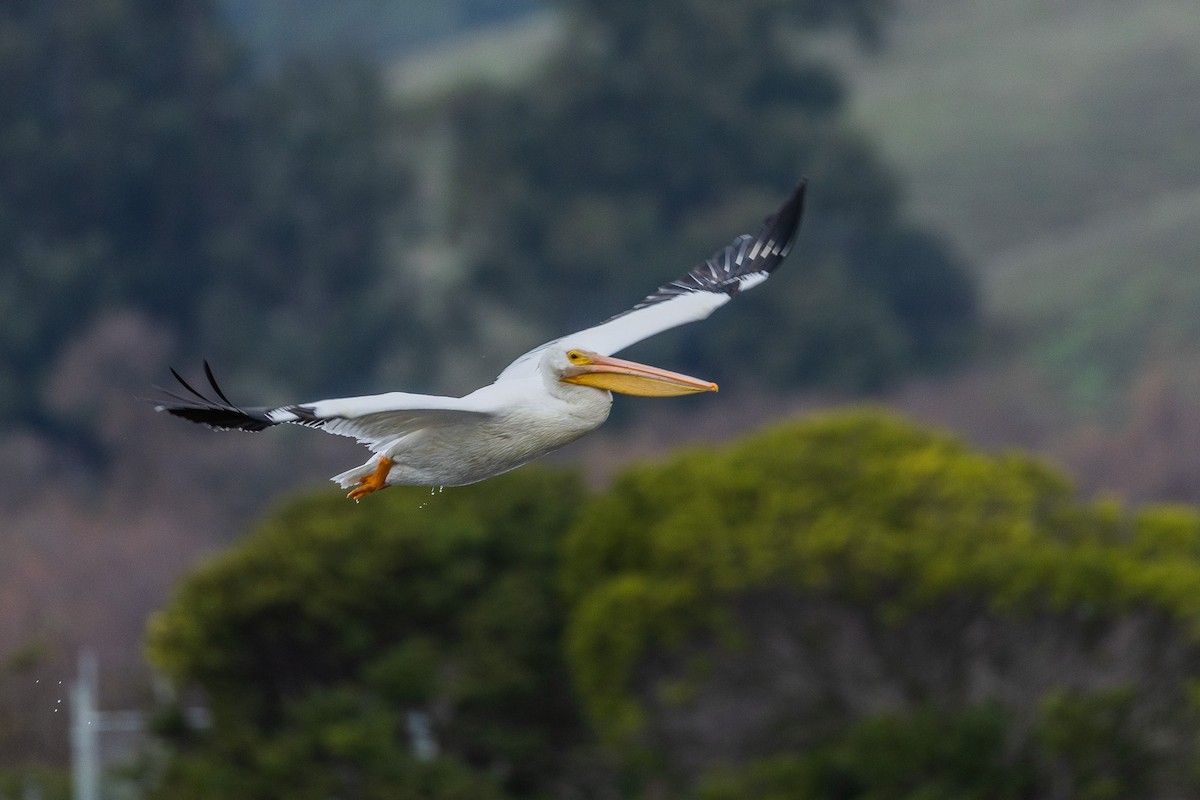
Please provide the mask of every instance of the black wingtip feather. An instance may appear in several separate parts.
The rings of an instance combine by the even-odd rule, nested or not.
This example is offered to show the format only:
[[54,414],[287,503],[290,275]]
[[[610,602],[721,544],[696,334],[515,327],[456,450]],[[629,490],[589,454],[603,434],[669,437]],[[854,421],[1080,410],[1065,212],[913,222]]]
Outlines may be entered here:
[[791,194],[779,209],[773,214],[767,217],[755,237],[756,241],[778,243],[778,257],[771,260],[770,265],[764,268],[770,271],[779,265],[789,252],[800,226],[804,208],[804,203],[808,180],[806,176],[801,176]]
[[191,394],[203,402],[208,402],[204,396],[196,390],[173,368],[169,368],[174,378]]
[[637,310],[696,291],[722,292],[732,296],[742,290],[741,278],[754,273],[771,274],[787,257],[800,226],[808,178],[801,177],[792,192],[775,212],[767,216],[753,236],[743,234],[680,278],[659,288],[656,292],[646,297],[631,310]]
[[228,399],[223,392],[216,381],[208,361],[205,359],[203,362],[203,368],[210,385],[220,399],[227,405],[231,406],[233,405]]
[[239,430],[257,432],[277,424],[268,417],[266,408],[241,408],[230,402],[217,383],[208,362],[204,361],[204,371],[209,383],[219,400],[206,397],[185,380],[174,368],[170,369],[172,375],[185,390],[197,399],[193,400],[171,391],[162,390],[167,402],[158,403],[155,408],[175,416],[219,430]]

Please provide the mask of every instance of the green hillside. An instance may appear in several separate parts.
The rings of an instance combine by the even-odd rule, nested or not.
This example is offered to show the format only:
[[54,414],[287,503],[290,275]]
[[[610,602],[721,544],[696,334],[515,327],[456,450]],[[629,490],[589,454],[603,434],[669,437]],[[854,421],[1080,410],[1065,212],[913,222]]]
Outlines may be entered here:
[[433,97],[457,85],[485,79],[491,82],[505,85],[528,79],[550,54],[564,35],[562,15],[553,10],[545,10],[476,31],[468,31],[456,37],[450,42],[428,47],[396,60],[388,71],[390,85],[400,98],[410,101]]
[[852,85],[851,110],[905,178],[914,213],[946,230],[972,258],[988,259],[1009,248],[1089,223],[1097,215],[1137,206],[1165,192],[1200,185],[1200,74],[1200,14],[1189,0],[1150,0],[1132,9],[1123,3],[1070,0],[1050,5],[1027,0],[1006,3],[925,1],[903,3],[884,50],[874,58],[846,60]]
[[1194,273],[1200,256],[1200,55],[1200,13],[1190,0],[1154,0],[1136,5],[1075,0],[1048,5],[1031,0],[1004,3],[926,1],[905,3],[882,53],[866,59],[832,48],[851,76],[853,116],[903,177],[911,214],[949,236],[981,273],[990,316],[1017,335],[1018,359],[1026,356],[1068,384],[1080,408],[1096,410],[1129,378],[1129,369],[1150,358],[1174,360],[1200,345],[1200,282]]
[[1009,249],[986,262],[988,294],[994,314],[1022,331],[1022,341],[1038,364],[1069,379],[1074,398],[1085,407],[1102,407],[1105,401],[1147,361],[1189,361],[1200,340],[1200,273],[1196,268],[1200,255],[1200,187],[1159,195],[1133,209],[1095,215],[1088,223],[1058,236],[1041,238]]

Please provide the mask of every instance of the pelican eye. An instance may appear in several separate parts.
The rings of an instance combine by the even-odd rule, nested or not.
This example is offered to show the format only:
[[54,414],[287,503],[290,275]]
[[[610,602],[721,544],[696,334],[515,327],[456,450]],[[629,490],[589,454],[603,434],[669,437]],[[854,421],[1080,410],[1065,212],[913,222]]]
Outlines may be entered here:
[[573,363],[579,364],[580,363],[586,363],[588,360],[586,356],[581,352],[577,350],[572,350],[567,353],[568,359]]

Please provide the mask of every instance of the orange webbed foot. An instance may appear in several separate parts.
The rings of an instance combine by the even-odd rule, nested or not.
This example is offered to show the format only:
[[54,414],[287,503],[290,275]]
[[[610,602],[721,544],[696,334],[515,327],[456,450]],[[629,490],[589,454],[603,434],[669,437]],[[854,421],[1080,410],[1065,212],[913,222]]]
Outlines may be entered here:
[[362,497],[387,487],[386,479],[395,461],[387,457],[381,457],[374,473],[360,481],[358,486],[350,491],[347,495],[347,499],[352,499],[357,503]]

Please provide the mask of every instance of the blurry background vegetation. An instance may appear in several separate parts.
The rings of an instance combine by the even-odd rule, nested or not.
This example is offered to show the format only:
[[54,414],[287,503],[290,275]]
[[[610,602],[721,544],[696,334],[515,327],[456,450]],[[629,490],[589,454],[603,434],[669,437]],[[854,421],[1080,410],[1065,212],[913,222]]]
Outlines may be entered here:
[[[1114,797],[1194,790],[1181,756],[1193,743],[1195,517],[1189,509],[1136,511],[1076,499],[1100,490],[1140,501],[1200,501],[1196,266],[1200,205],[1200,17],[1186,0],[1121,4],[916,0],[447,2],[263,0],[42,0],[0,6],[0,450],[0,768],[62,764],[65,730],[53,711],[77,647],[100,648],[104,699],[151,707],[140,645],[146,618],[201,556],[226,547],[270,507],[254,533],[185,583],[151,629],[153,665],[205,700],[217,725],[205,734],[161,707],[162,749],[138,777],[160,797],[229,796],[231,785],[287,796],[511,796]],[[141,400],[176,367],[211,359],[235,396],[266,403],[394,388],[452,393],[474,389],[530,345],[618,312],[758,221],[803,173],[811,178],[809,214],[785,272],[706,324],[660,336],[631,354],[721,380],[721,402],[617,405],[613,428],[572,450],[586,473],[555,466],[439,497],[399,492],[353,510],[327,490],[276,507],[277,499],[342,469],[354,446],[296,431],[265,437],[215,437],[153,417]],[[754,443],[612,478],[634,456],[746,434],[756,424],[863,394],[985,446],[1030,448],[1067,465],[1080,488],[1026,456],[994,458],[886,416],[862,415],[766,434]],[[430,713],[443,754],[431,763],[414,761],[402,728],[411,709]]]
[[[154,796],[166,798],[486,797],[877,798],[1174,797],[1200,789],[1193,758],[1200,730],[1195,681],[1200,645],[1200,513],[1165,506],[1131,514],[1112,503],[1082,504],[1063,475],[1024,455],[987,456],[952,439],[874,411],[836,415],[773,429],[726,448],[706,448],[624,473],[610,489],[590,496],[575,473],[536,466],[446,494],[404,488],[360,509],[327,492],[288,503],[235,546],[190,576],[149,628],[150,660],[181,686],[200,688],[214,718],[210,729],[191,730],[169,706],[159,713],[165,747],[143,766]],[[440,750],[432,760],[415,759],[405,720],[415,711],[430,719]]]

